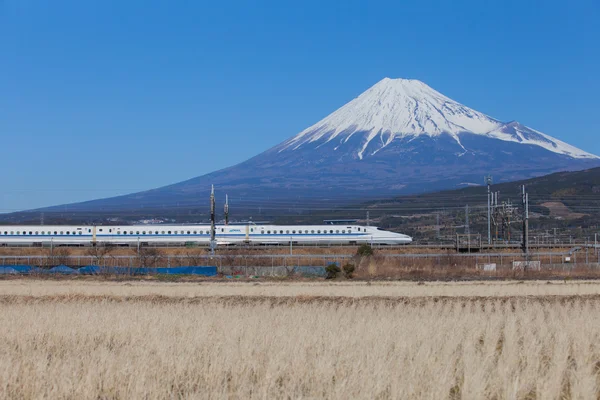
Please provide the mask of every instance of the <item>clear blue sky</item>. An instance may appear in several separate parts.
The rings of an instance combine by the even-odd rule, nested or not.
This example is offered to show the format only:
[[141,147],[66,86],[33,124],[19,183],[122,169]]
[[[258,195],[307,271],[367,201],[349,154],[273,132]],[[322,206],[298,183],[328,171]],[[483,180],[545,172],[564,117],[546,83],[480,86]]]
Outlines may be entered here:
[[599,0],[569,1],[350,1],[226,1],[0,0],[0,160],[0,213],[122,194],[164,185],[207,173],[242,161],[290,137],[331,112],[386,76],[420,79],[450,97],[498,119],[518,121],[594,153],[600,154],[598,115],[600,108],[600,6]]

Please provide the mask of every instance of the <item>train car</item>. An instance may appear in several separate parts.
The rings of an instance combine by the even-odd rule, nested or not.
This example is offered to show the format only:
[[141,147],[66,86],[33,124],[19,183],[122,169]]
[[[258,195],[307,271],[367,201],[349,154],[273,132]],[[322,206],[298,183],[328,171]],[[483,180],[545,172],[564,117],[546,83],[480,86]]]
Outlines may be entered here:
[[[64,225],[32,226],[0,226],[0,245],[94,245],[99,244],[130,245],[138,243],[146,244],[193,243],[209,245],[210,241],[210,225],[158,225],[100,226],[68,226]],[[364,243],[394,245],[412,243],[412,237],[403,234],[386,231],[376,227],[353,225],[267,225],[247,224],[239,225],[215,225],[215,239],[217,244],[225,245],[244,244],[284,244],[288,243],[307,244],[360,244]]]

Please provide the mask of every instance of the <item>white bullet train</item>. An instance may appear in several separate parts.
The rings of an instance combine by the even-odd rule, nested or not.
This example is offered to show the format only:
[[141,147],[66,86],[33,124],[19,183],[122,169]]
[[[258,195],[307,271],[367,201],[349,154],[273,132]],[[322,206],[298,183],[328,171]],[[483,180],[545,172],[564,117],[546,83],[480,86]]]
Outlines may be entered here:
[[[191,243],[208,245],[210,241],[210,225],[168,225],[155,225],[107,226],[68,226],[64,225],[14,226],[0,226],[0,246],[21,245],[83,245],[110,244],[114,245],[155,244]],[[285,225],[229,224],[231,225],[215,225],[215,238],[217,245],[252,244],[332,244],[360,244],[364,243],[390,245],[408,244],[412,242],[412,237],[403,234],[386,231],[376,227],[353,225]]]

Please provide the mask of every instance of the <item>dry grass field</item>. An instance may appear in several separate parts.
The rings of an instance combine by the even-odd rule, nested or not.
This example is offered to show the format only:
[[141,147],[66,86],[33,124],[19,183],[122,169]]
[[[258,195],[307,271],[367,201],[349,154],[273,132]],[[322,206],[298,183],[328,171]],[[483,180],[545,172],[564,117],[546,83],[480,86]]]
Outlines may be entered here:
[[126,399],[191,398],[258,398],[401,399],[412,398],[445,399],[553,399],[598,398],[600,390],[600,282],[591,282],[393,283],[199,283],[41,281],[24,279],[0,281],[0,397],[7,398]]

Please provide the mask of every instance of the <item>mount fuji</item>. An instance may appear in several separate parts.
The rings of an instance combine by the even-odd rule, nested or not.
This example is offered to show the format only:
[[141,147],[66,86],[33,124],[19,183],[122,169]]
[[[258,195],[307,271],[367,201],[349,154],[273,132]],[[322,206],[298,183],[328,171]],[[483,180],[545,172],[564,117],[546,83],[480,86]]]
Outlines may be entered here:
[[198,205],[207,194],[212,183],[222,193],[228,193],[230,198],[258,203],[286,199],[348,199],[353,201],[362,199],[448,189],[469,185],[482,184],[484,175],[492,174],[497,182],[529,178],[559,171],[584,169],[600,165],[600,158],[517,122],[502,122],[450,99],[419,80],[385,78],[330,115],[286,141],[240,164],[180,183],[135,194],[71,205],[68,210],[89,209],[120,209]]

